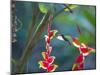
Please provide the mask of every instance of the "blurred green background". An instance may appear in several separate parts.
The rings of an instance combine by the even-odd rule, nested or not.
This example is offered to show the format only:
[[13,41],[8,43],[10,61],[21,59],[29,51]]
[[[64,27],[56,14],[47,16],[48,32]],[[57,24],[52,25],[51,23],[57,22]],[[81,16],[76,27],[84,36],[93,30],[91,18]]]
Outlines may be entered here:
[[[37,21],[37,23],[40,21],[42,16],[50,9],[51,9],[53,14],[56,15],[61,9],[62,11],[61,13],[60,13],[54,18],[51,29],[57,29],[59,32],[60,33],[64,35],[72,35],[79,38],[80,42],[84,42],[85,43],[89,46],[95,49],[96,49],[96,8],[95,6],[83,5],[76,5],[66,4],[73,7],[75,6],[77,7],[70,9],[74,12],[72,13],[70,13],[69,10],[67,11],[62,10],[64,7],[64,5],[63,4],[51,3],[32,2],[16,1],[16,13],[15,11],[16,16],[20,19],[23,25],[21,30],[17,32],[17,42],[12,44],[12,59],[17,63],[22,55],[24,46],[28,31],[29,25],[31,24],[32,18],[32,14],[34,14],[33,9],[40,9],[41,13]],[[73,63],[75,62],[75,58],[79,55],[79,52],[77,48],[73,46],[68,45],[66,42],[58,40],[59,39],[54,38],[51,43],[53,50],[51,55],[56,57],[55,62],[53,62],[59,66],[56,70],[57,71],[71,71]],[[41,54],[41,52],[46,51],[45,48],[45,42],[44,35],[48,33],[46,33],[47,29],[45,29],[45,32],[41,32],[42,34],[41,38],[40,40],[32,50],[32,54],[30,54],[30,56],[26,64],[25,65],[23,74],[24,73],[30,73],[45,72],[45,70],[41,69],[39,69],[39,66],[38,61],[42,60],[43,58]],[[95,69],[96,67],[96,54],[90,54],[90,55],[86,57],[84,69],[85,70]],[[16,64],[14,63],[12,63],[12,72],[14,72],[16,67]],[[82,35],[78,32],[77,25],[78,25],[82,33]],[[37,3],[38,7],[35,6]]]

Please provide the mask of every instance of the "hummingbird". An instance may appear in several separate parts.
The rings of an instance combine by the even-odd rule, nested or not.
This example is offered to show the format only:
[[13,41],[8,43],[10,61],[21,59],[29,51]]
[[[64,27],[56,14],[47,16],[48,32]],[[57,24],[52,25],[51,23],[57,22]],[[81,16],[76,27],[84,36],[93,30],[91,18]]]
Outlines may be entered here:
[[60,40],[65,41],[66,41],[70,46],[72,41],[71,36],[68,36],[67,34],[67,36],[62,34],[58,34],[58,36],[56,38]]

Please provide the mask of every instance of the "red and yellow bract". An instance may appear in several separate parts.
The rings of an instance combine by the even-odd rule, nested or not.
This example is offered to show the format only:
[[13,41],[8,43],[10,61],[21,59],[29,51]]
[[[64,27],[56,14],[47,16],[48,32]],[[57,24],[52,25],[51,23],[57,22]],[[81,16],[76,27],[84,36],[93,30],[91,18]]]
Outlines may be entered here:
[[78,48],[79,48],[80,53],[82,53],[84,57],[85,56],[86,56],[90,54],[91,53],[95,53],[95,49],[92,48],[83,43],[80,43],[77,38],[72,37],[73,43],[74,46]]
[[57,30],[50,30],[50,25],[48,25],[48,35],[45,35],[46,48],[46,52],[42,52],[42,55],[44,59],[43,61],[39,61],[40,68],[45,69],[48,71],[46,72],[51,72],[55,71],[55,69],[59,66],[54,64],[53,63],[55,59],[55,56],[50,56],[52,49],[51,45],[50,47],[51,41],[51,40],[55,35],[57,32]]
[[82,43],[80,43],[78,39],[73,37],[72,38],[72,42],[75,47],[77,47],[80,52],[80,55],[77,57],[75,62],[72,68],[72,70],[82,70],[84,68],[84,64],[85,56],[87,56],[91,53],[95,53],[95,49],[92,48],[87,46],[86,44]]

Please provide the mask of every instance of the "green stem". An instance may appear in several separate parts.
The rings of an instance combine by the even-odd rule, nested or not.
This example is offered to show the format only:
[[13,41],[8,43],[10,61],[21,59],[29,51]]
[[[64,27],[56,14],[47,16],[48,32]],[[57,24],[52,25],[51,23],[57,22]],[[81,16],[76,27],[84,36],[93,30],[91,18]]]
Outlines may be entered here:
[[32,49],[36,44],[39,40],[42,33],[45,29],[47,26],[48,20],[50,13],[48,12],[45,17],[45,19],[43,16],[44,21],[43,19],[42,21],[39,25],[34,34],[30,40],[25,48],[20,61],[17,67],[17,73],[23,73],[24,67],[26,63],[26,62],[31,54],[32,53]]
[[39,16],[40,12],[38,9],[34,9],[33,12],[32,22],[30,26],[29,24],[28,34],[27,35],[26,41],[24,46],[25,46],[26,48],[27,44],[32,36],[35,30],[35,25],[36,27],[35,23],[36,25],[36,20],[39,18],[36,16]]

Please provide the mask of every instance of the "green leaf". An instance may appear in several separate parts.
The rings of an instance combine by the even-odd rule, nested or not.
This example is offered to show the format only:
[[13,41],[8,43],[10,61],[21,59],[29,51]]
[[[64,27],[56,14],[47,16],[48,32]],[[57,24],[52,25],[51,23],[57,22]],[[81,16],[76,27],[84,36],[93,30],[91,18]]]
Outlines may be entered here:
[[[71,5],[67,7],[71,8],[70,9],[73,9],[79,6],[77,5]],[[67,8],[65,8],[64,11],[68,11],[70,10]]]
[[39,8],[42,13],[47,13],[48,11],[48,9],[44,3],[39,3]]
[[53,4],[51,4],[45,3],[47,4],[43,3],[39,3],[39,8],[42,13],[46,13],[50,10],[53,10]]

